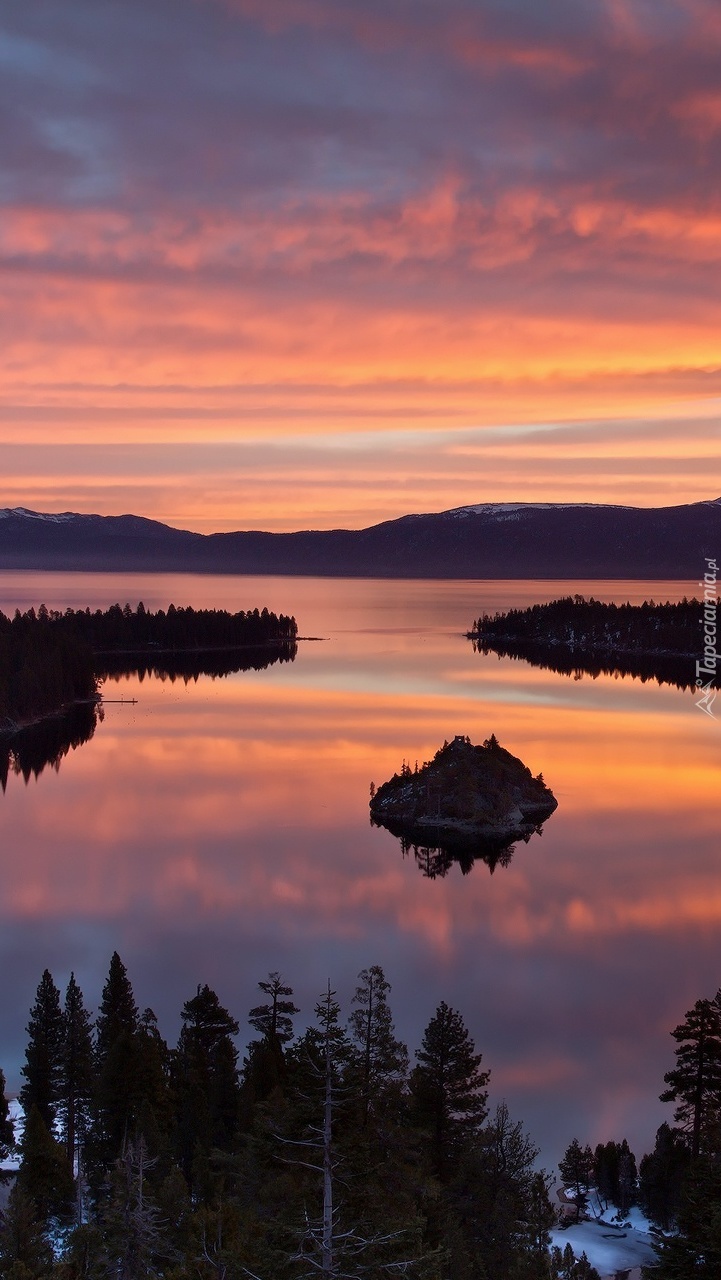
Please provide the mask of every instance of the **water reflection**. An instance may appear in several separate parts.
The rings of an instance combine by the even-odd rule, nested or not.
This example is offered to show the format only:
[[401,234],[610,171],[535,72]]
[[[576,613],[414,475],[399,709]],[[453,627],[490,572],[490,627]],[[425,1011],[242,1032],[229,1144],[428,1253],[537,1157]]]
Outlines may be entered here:
[[486,655],[494,653],[520,663],[525,662],[537,667],[579,680],[585,675],[595,679],[602,675],[630,677],[643,683],[654,682],[660,685],[670,685],[680,690],[695,690],[695,660],[693,655],[683,655],[658,653],[651,656],[624,654],[600,657],[596,654],[575,649],[569,650],[557,645],[541,645],[536,642],[523,642],[495,641],[491,644],[473,639],[473,651]]
[[[187,682],[128,676],[113,687],[133,704],[108,702],[103,728],[32,787],[9,784],[0,809],[0,965],[14,977],[0,1006],[1,1064],[15,1089],[21,1082],[27,1012],[46,964],[62,986],[73,968],[90,1004],[97,1002],[115,947],[128,966],[140,1006],[152,1005],[166,1037],[177,1037],[180,1007],[206,980],[242,1023],[269,969],[285,973],[307,1020],[329,976],[347,1012],[360,968],[379,962],[393,985],[391,1002],[400,1034],[415,1048],[440,999],[461,1010],[491,1072],[492,1103],[505,1098],[552,1161],[575,1135],[592,1143],[626,1135],[641,1155],[668,1111],[657,1099],[675,1047],[668,1033],[698,997],[718,990],[721,915],[719,783],[721,779],[721,729],[675,689],[604,676],[578,682],[494,655],[474,654],[462,635],[479,609],[530,601],[546,584],[446,584],[198,581],[154,587],[109,579],[85,586],[90,606],[128,597],[166,608],[170,599],[240,608],[258,604],[296,614],[305,633],[332,637],[321,644],[300,643],[296,662]],[[395,835],[368,824],[369,781],[391,776],[403,756],[428,760],[442,741],[460,733],[481,741],[492,733],[550,784],[560,804],[540,839],[521,846],[503,872],[466,874],[457,860],[434,879],[419,873],[414,857],[401,858]],[[56,607],[86,603],[75,578],[36,585],[27,576],[23,591]],[[24,602],[6,594],[0,605],[6,611]]]
[[271,645],[247,646],[240,650],[194,652],[130,653],[104,653],[97,656],[96,673],[101,680],[121,681],[136,676],[141,683],[147,678],[152,677],[173,682],[178,680],[186,684],[197,681],[201,676],[224,677],[244,671],[262,671],[278,663],[293,663],[297,655],[297,643],[281,641]]
[[[451,840],[446,832],[433,830],[426,825],[416,833],[405,824],[400,824],[387,819],[382,821],[371,819],[371,826],[383,827],[398,839],[403,858],[413,858],[422,875],[429,879],[444,878],[454,866],[458,867],[462,875],[467,876],[478,862],[484,863],[492,875],[498,865],[505,869],[510,865],[519,839],[504,841],[479,838],[465,839],[458,837]],[[519,838],[526,844],[532,839],[529,835]],[[437,840],[436,844],[428,844],[428,836]],[[540,825],[534,834],[543,834]]]
[[103,719],[103,708],[97,708],[95,703],[83,703],[74,706],[63,713],[50,716],[34,724],[9,734],[0,734],[0,785],[5,793],[10,775],[21,776],[27,785],[31,777],[38,778],[45,768],[51,767],[57,772],[63,759],[69,752],[90,741],[95,733],[98,721]]

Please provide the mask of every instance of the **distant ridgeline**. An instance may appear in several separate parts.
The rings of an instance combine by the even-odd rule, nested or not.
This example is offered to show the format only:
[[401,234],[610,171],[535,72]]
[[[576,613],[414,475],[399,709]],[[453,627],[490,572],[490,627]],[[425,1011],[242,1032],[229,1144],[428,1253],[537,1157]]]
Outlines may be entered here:
[[562,598],[549,603],[478,618],[468,636],[478,651],[512,657],[567,675],[621,674],[687,689],[695,688],[694,659],[702,650],[701,616],[704,608],[697,600],[684,598],[681,602],[658,604],[651,601],[639,605],[606,603],[576,595]]
[[35,721],[83,702],[95,702],[98,697],[98,681],[104,677],[151,672],[187,680],[205,673],[221,675],[237,670],[264,667],[275,661],[293,661],[296,651],[297,624],[294,618],[259,609],[232,614],[222,610],[197,610],[170,605],[167,611],[148,612],[141,602],[135,610],[115,604],[106,611],[77,610],[51,611],[42,606],[10,619],[0,612],[0,734],[12,734]]

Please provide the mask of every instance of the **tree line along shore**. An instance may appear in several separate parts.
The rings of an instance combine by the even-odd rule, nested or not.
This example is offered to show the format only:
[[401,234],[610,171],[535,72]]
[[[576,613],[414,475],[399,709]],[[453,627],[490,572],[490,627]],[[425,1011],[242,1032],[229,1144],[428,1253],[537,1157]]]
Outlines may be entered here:
[[[163,668],[163,658],[172,669],[180,654],[205,653],[271,645],[294,646],[298,629],[294,617],[262,610],[232,612],[170,607],[166,610],[148,611],[141,602],[136,609],[116,604],[105,610],[48,610],[44,605],[10,617],[0,612],[0,729],[8,732],[77,703],[97,699],[99,679],[117,668],[120,655],[126,655],[122,667],[150,665]],[[127,660],[130,654],[135,656],[134,665]]]
[[702,624],[704,606],[699,600],[684,598],[677,602],[657,603],[652,600],[637,605],[608,603],[576,594],[546,603],[478,616],[467,635],[479,651],[524,660],[562,674],[620,674],[672,684],[680,688],[695,687],[695,660],[703,651]]
[[[72,974],[63,998],[48,969],[41,978],[30,1013],[21,1093],[22,1127],[16,1135],[0,1071],[0,1158],[13,1184],[0,1218],[0,1275],[11,1280],[135,1280],[155,1276],[170,1280],[289,1280],[411,1276],[426,1280],[598,1280],[587,1258],[549,1243],[558,1217],[551,1198],[552,1176],[536,1167],[537,1149],[504,1104],[489,1108],[489,1075],[459,1012],[442,1002],[430,1019],[414,1059],[396,1035],[385,975],[379,965],[363,969],[346,1019],[330,986],[320,995],[307,1030],[295,1034],[293,989],[275,972],[259,983],[260,1001],[247,1015],[255,1034],[240,1064],[237,1020],[205,984],[183,1006],[178,1044],[169,1048],[150,1009],[139,1011],[125,966],[115,952],[94,1023]],[[661,1125],[654,1150],[637,1164],[626,1140],[588,1147],[573,1139],[558,1167],[581,1218],[592,1192],[622,1220],[636,1202],[659,1228],[655,1280],[708,1280],[721,1274],[721,1221],[709,1208],[721,1203],[721,1002],[700,999],[675,1031],[676,1067],[666,1074],[662,1100],[676,1103],[675,1126]]]

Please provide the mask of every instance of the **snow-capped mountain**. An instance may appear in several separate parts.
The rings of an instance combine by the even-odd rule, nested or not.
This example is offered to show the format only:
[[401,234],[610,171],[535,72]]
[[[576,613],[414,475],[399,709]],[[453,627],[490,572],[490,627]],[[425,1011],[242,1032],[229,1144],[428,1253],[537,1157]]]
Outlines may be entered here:
[[705,571],[705,558],[721,555],[721,502],[721,498],[682,506],[651,508],[585,503],[486,503],[464,506],[438,513],[409,515],[360,530],[305,531],[283,535],[256,531],[201,535],[133,515],[113,516],[35,512],[23,507],[0,509],[0,568],[120,571],[145,571],[385,577],[491,578],[680,578],[694,581]]

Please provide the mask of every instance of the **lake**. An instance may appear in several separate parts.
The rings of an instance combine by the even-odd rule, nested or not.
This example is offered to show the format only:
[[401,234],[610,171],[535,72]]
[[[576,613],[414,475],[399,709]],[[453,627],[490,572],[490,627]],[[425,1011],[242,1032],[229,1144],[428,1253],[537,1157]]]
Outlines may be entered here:
[[[166,1038],[176,1041],[181,1005],[206,981],[241,1022],[242,1047],[253,1035],[244,1019],[268,970],[279,970],[294,987],[302,1027],[329,978],[347,1013],[358,970],[378,962],[387,974],[397,1029],[413,1051],[441,999],[461,1012],[491,1073],[491,1103],[506,1100],[552,1166],[572,1137],[592,1142],[627,1136],[638,1158],[652,1146],[656,1127],[673,1112],[657,1100],[675,1048],[669,1033],[699,996],[713,996],[721,983],[721,722],[699,713],[691,693],[624,678],[571,679],[515,661],[477,654],[463,635],[478,613],[580,592],[608,600],[676,599],[699,591],[695,583],[464,582],[2,573],[0,608],[106,606],[116,602],[273,609],[296,615],[302,639],[295,662],[193,682],[127,679],[106,683],[104,717],[91,740],[29,782],[12,775],[0,804],[0,961],[4,978],[0,1061],[12,1091],[19,1087],[28,1010],[45,966],[63,988],[72,969],[94,1008],[115,948],[128,967],[139,1005],[154,1008]],[[540,835],[516,846],[511,864],[429,879],[393,836],[368,824],[369,789],[399,770],[402,760],[420,764],[457,733],[480,743],[492,733],[552,787],[559,805]]]

